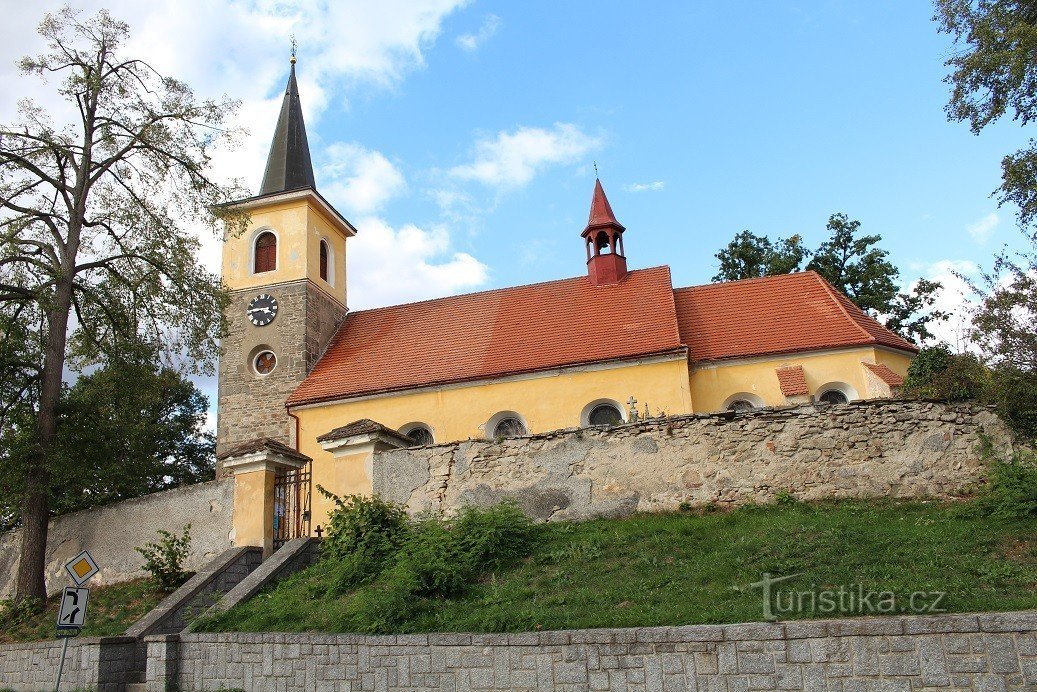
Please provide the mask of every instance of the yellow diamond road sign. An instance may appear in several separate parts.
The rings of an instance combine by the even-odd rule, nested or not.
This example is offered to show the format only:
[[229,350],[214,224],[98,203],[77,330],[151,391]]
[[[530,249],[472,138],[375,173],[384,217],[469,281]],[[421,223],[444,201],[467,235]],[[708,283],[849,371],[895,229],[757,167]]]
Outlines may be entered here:
[[65,565],[65,569],[77,586],[81,586],[100,570],[88,551],[84,550]]

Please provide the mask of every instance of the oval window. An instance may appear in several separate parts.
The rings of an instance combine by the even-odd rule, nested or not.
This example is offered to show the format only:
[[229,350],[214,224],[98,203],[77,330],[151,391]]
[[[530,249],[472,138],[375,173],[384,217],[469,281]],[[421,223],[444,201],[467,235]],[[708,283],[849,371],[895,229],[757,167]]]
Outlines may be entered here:
[[432,431],[426,426],[422,425],[415,425],[406,430],[405,434],[414,441],[413,446],[425,446],[434,444],[434,439]]
[[257,374],[264,375],[270,374],[276,366],[276,357],[272,351],[263,351],[256,355],[253,364],[254,369]]
[[848,398],[844,392],[834,389],[825,391],[819,398],[819,401],[829,404],[843,404],[848,403]]
[[616,406],[607,403],[595,406],[591,411],[588,418],[589,424],[593,426],[600,425],[604,425],[611,426],[620,425],[624,422],[622,414]]
[[493,438],[506,438],[522,436],[526,434],[526,430],[524,425],[518,418],[512,417],[506,417],[499,420],[494,427],[493,434]]

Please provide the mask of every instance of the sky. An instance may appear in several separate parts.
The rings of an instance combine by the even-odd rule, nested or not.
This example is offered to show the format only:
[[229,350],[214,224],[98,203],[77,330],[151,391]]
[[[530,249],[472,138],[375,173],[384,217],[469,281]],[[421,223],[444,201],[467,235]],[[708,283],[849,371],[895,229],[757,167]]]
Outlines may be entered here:
[[[349,306],[356,309],[580,275],[586,270],[582,239],[597,167],[614,212],[627,229],[624,243],[631,268],[670,265],[675,287],[708,282],[717,269],[714,254],[742,229],[773,237],[800,234],[811,247],[825,239],[825,221],[837,211],[861,221],[863,232],[880,235],[906,286],[920,277],[940,279],[947,287],[940,304],[959,313],[939,334],[954,344],[963,324],[961,283],[952,272],[975,276],[1001,247],[1021,244],[1012,209],[996,204],[1001,157],[1025,145],[1028,132],[1011,121],[990,127],[978,136],[944,116],[950,38],[938,33],[927,2],[612,2],[466,2],[462,0],[258,1],[97,2],[74,2],[87,15],[103,7],[129,23],[132,35],[125,54],[144,57],[163,72],[185,80],[203,97],[229,96],[242,101],[238,122],[249,130],[239,149],[215,157],[216,175],[239,178],[257,190],[289,69],[290,36],[298,41],[298,76],[318,188],[359,230],[349,247]],[[15,60],[43,48],[33,29],[56,2],[0,2],[0,123],[13,120],[18,97],[53,104],[53,87],[18,75]],[[201,259],[215,272],[219,266],[220,242],[206,236]]]

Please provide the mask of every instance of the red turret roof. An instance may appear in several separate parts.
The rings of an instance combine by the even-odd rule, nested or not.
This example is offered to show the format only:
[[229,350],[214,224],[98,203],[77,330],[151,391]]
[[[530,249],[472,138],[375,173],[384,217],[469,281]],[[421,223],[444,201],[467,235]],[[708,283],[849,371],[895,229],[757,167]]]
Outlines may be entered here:
[[596,229],[604,226],[613,226],[622,231],[626,229],[617,220],[612,210],[599,179],[596,179],[589,216],[588,224],[582,235],[586,236],[592,229]]

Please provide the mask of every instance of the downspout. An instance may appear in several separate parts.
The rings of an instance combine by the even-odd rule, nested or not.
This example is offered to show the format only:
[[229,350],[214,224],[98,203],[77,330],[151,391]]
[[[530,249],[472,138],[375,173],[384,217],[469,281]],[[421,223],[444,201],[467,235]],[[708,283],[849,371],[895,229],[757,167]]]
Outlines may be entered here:
[[[312,535],[312,491],[313,489],[312,462],[308,462],[310,465],[309,473],[310,481],[307,491],[309,495],[306,501],[306,509],[304,510],[307,515],[306,520],[306,531],[307,535]],[[286,405],[286,414],[294,420],[295,431],[294,438],[294,449],[301,452],[299,443],[300,433],[300,418],[292,412],[289,405]]]

